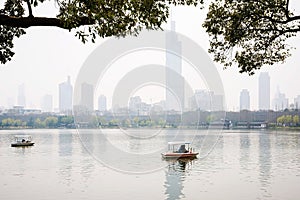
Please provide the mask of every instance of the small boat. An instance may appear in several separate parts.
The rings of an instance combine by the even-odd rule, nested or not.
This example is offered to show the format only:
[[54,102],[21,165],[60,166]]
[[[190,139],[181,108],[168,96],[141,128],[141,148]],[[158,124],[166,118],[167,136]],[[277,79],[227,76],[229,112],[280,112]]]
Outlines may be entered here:
[[[181,142],[177,141],[179,142],[168,142],[168,152],[163,153],[161,154],[163,158],[176,158],[174,159],[181,158],[196,158],[199,153],[193,151],[193,148],[190,148],[190,142]],[[186,147],[187,145],[187,149]]]
[[33,146],[34,144],[34,142],[32,142],[32,137],[29,135],[16,135],[15,138],[15,142],[11,144],[11,147],[20,147]]

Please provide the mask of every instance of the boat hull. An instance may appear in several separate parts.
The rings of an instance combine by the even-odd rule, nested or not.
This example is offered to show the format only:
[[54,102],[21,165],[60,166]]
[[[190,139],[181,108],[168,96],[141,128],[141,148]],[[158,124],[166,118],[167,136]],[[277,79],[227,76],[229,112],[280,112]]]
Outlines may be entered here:
[[32,142],[28,142],[24,143],[13,143],[12,142],[11,147],[21,147],[32,146],[35,144]]
[[165,158],[175,158],[173,159],[182,158],[196,158],[199,153],[193,152],[195,153],[162,153],[162,157]]

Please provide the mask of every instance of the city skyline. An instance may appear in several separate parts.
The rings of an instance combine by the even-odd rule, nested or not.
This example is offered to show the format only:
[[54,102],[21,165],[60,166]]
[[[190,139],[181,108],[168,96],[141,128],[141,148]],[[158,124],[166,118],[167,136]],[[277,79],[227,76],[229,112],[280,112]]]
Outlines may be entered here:
[[[53,94],[46,94],[41,97],[40,106],[34,107],[26,106],[26,103],[21,104],[21,99],[24,103],[26,99],[26,88],[24,84],[19,85],[16,95],[17,102],[9,107],[6,107],[0,104],[0,108],[11,108],[14,106],[21,106],[25,108],[38,109],[47,112],[55,111],[59,111],[63,112],[67,110],[72,110],[72,104],[73,86],[71,83],[71,77],[67,76],[67,81],[59,83],[58,86],[59,90],[58,91],[59,97],[58,101],[61,102],[59,107],[53,107]],[[188,107],[185,108],[185,110],[192,110],[199,109],[211,111],[218,110],[221,106],[223,100],[216,100],[217,97],[210,91],[202,89],[198,90],[195,90],[192,96],[189,97]],[[94,99],[94,91],[91,85],[84,83],[82,86],[81,105],[87,106],[88,110],[93,110],[106,111],[112,109],[106,105],[112,100],[107,98],[103,93]],[[278,111],[291,108],[298,109],[300,104],[300,95],[296,95],[294,98],[288,99],[285,94],[286,93],[280,91],[278,85],[276,93],[270,96],[270,110]],[[252,96],[250,95],[251,93],[246,87],[240,91],[239,96],[239,106],[237,110],[232,110],[228,109],[225,111],[252,110],[269,110],[267,109],[251,109],[252,105],[251,100]],[[154,102],[149,102],[147,97],[143,96],[132,96],[133,99],[137,97],[140,99],[138,104],[143,103],[155,107],[155,105],[159,105],[165,110],[170,110],[166,105],[166,99],[160,99],[160,101]],[[267,73],[262,72],[261,75],[270,79]],[[133,107],[129,100],[128,107],[129,109]],[[215,108],[211,107],[214,103]],[[271,89],[272,88],[267,88],[267,91]],[[164,106],[161,106],[163,102]]]
[[[25,87],[26,107],[31,108],[41,108],[40,99],[46,94],[53,95],[53,106],[54,110],[59,108],[57,88],[57,84],[63,81],[67,75],[72,77],[71,83],[74,85],[78,73],[82,64],[90,53],[101,43],[108,39],[100,39],[93,43],[82,44],[78,39],[74,37],[74,33],[54,28],[41,27],[27,29],[27,34],[16,40],[15,45],[15,50],[16,54],[11,61],[0,67],[0,89],[1,93],[0,98],[0,107],[10,107],[17,104],[17,94],[18,86],[24,83]],[[276,92],[276,87],[279,86],[281,90],[289,100],[291,104],[300,93],[298,86],[299,82],[298,75],[299,64],[296,56],[300,53],[300,49],[294,49],[291,51],[292,55],[285,63],[272,66],[264,67],[251,76],[239,73],[237,68],[233,66],[224,70],[222,65],[215,63],[223,83],[225,94],[225,103],[227,106],[227,110],[235,111],[239,110],[239,93],[243,88],[247,88],[251,95],[251,110],[258,110],[258,77],[261,72],[268,72],[271,78],[270,83],[271,86],[270,93],[272,99]],[[177,7],[172,9],[172,17],[176,24],[176,31],[189,37],[202,47],[206,52],[209,46],[208,37],[201,25],[205,17],[198,8],[186,7]],[[296,37],[288,40],[288,44],[296,47],[300,45],[300,40]],[[55,6],[46,1],[50,13],[52,13],[51,8],[55,11]],[[300,11],[300,7],[299,3],[294,3],[295,12]],[[108,88],[101,93],[105,94],[112,88]],[[150,99],[146,97],[143,101],[150,103]],[[27,49],[28,45],[32,47],[30,53]],[[111,104],[108,100],[107,107],[111,108]],[[170,22],[163,27],[168,29]],[[36,55],[34,60],[29,58],[33,55]],[[43,11],[36,10],[36,15]],[[40,51],[47,48],[47,52]],[[186,19],[190,19],[188,24]],[[109,100],[110,95],[106,95]]]

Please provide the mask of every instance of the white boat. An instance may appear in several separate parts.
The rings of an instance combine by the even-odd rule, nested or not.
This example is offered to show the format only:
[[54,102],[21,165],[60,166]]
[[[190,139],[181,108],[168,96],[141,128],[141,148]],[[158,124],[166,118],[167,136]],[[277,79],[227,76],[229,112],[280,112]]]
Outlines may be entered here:
[[163,158],[196,158],[199,153],[198,152],[194,152],[194,149],[192,148],[190,148],[190,142],[176,141],[178,142],[168,142],[168,151],[164,153],[161,154]]
[[32,142],[32,137],[29,135],[16,135],[15,138],[15,142],[11,144],[11,147],[18,147],[33,146],[34,144],[34,142]]

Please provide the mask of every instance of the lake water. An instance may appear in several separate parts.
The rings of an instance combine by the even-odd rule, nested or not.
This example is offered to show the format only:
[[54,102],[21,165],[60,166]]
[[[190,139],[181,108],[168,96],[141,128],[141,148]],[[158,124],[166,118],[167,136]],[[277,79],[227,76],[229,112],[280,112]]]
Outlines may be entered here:
[[[0,130],[0,198],[4,200],[20,199],[53,200],[63,199],[78,200],[85,199],[89,200],[110,199],[189,199],[221,200],[228,199],[251,200],[256,199],[291,200],[300,198],[300,133],[259,130],[255,131],[219,130],[212,131],[202,130],[133,130],[106,129],[98,130]],[[199,158],[191,161],[166,161],[161,159],[160,153],[166,150],[166,142],[175,140],[189,140],[193,142],[193,147],[200,152]],[[9,147],[15,134],[31,134],[36,146],[24,148],[17,148]]]

